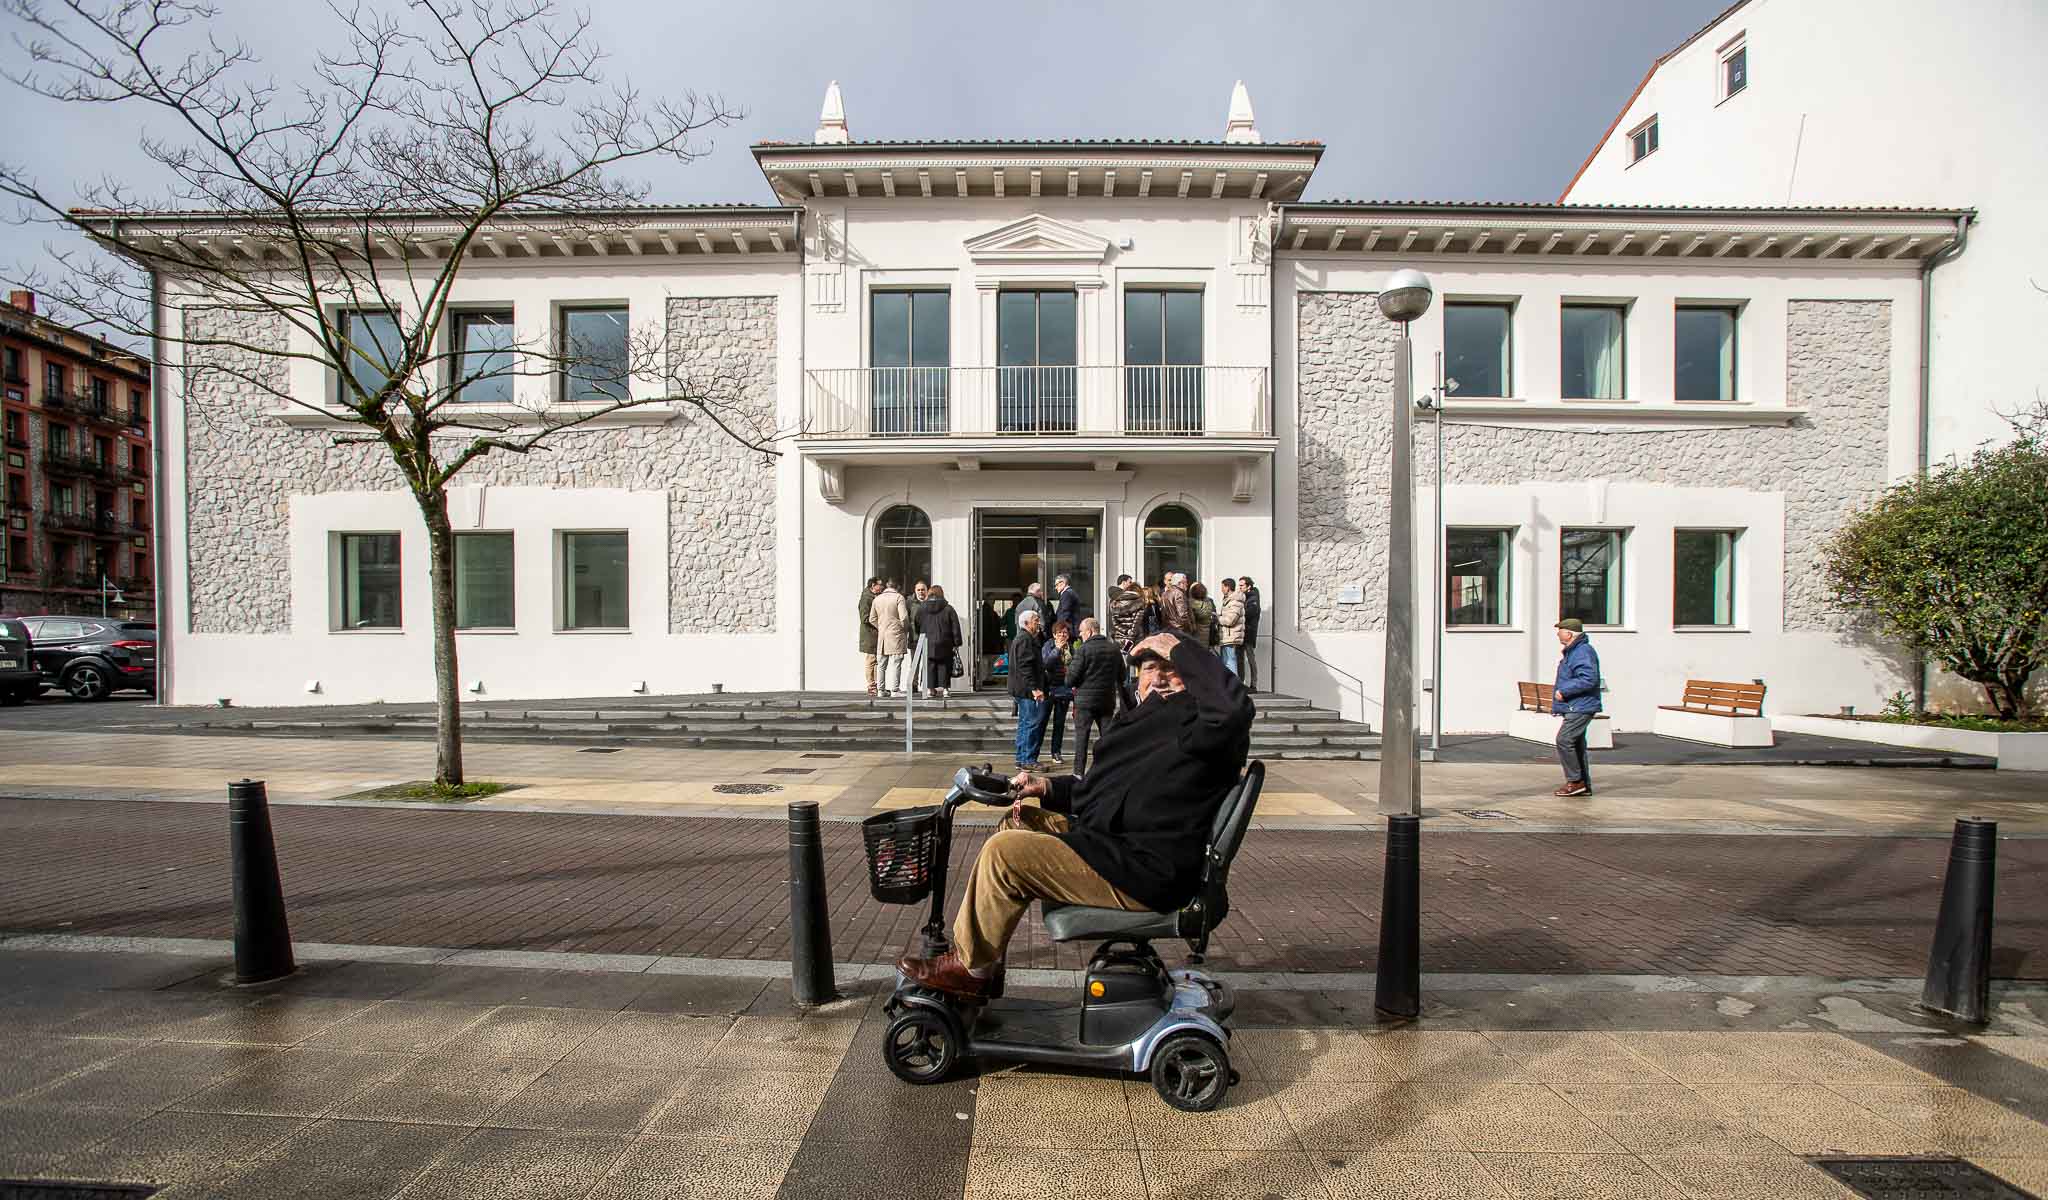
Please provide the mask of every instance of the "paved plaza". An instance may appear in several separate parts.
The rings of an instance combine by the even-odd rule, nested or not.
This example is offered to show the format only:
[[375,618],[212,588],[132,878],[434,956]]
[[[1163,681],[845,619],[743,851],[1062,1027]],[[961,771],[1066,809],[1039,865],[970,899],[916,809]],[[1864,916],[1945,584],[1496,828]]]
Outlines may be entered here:
[[1805,1159],[1818,1154],[1955,1154],[2036,1192],[2048,1179],[2048,989],[2003,989],[1990,1026],[1961,1028],[1915,1011],[1896,992],[1807,990],[1638,994],[1604,1005],[1598,993],[1436,991],[1418,1026],[1376,1025],[1365,992],[1297,987],[1245,991],[1231,1053],[1243,1078],[1217,1113],[1175,1114],[1142,1081],[1101,1074],[995,1067],[922,1089],[895,1081],[881,1063],[878,973],[845,982],[846,1001],[799,1016],[780,978],[323,959],[282,984],[244,992],[223,985],[229,966],[218,945],[187,954],[21,949],[0,942],[0,1000],[13,1048],[0,1070],[0,1177],[158,1183],[165,1199],[302,1197],[827,1198],[1247,1197],[1328,1200],[1388,1197],[1853,1197]]

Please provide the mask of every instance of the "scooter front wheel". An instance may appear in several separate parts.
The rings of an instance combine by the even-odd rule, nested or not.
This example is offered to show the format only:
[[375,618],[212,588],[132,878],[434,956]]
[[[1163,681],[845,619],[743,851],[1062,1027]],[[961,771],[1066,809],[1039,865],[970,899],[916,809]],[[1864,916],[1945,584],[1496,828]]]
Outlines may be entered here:
[[1220,1105],[1234,1077],[1224,1048],[1211,1039],[1197,1034],[1181,1034],[1168,1039],[1155,1049],[1150,1065],[1150,1078],[1161,1099],[1175,1109],[1190,1112],[1209,1112]]
[[953,1072],[961,1057],[963,1037],[956,1023],[930,1008],[912,1007],[888,1026],[883,1047],[885,1061],[892,1073],[905,1082],[921,1085],[941,1082]]

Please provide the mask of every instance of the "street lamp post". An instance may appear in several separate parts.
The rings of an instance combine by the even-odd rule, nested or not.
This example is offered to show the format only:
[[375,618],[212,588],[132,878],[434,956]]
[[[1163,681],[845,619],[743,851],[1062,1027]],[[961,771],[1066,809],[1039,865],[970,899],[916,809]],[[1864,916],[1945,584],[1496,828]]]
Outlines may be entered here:
[[1379,812],[1390,815],[1420,815],[1420,764],[1416,718],[1414,531],[1412,468],[1411,342],[1407,326],[1427,311],[1434,296],[1429,279],[1419,271],[1405,269],[1394,272],[1377,298],[1381,313],[1400,327],[1396,344],[1390,485],[1385,664],[1383,680],[1383,732],[1381,750]]

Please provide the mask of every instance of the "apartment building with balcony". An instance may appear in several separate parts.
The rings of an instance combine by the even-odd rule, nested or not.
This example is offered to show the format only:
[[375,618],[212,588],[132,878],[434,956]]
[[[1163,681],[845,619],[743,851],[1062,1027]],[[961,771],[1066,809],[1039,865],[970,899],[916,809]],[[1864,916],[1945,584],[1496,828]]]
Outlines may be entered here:
[[[860,687],[856,597],[870,574],[941,582],[970,631],[969,684],[994,687],[1001,617],[1025,585],[1067,574],[1098,613],[1117,575],[1254,576],[1264,593],[1264,683],[1378,720],[1394,331],[1372,301],[1390,271],[1415,265],[1435,277],[1439,302],[1414,328],[1419,393],[1444,359],[1444,567],[1421,572],[1418,602],[1446,618],[1443,661],[1420,672],[1443,683],[1447,729],[1503,729],[1517,679],[1548,679],[1560,616],[1583,618],[1601,641],[1618,726],[1636,729],[1691,676],[1770,679],[1774,709],[1872,703],[1904,683],[1905,662],[1830,611],[1814,565],[1822,542],[1849,510],[1915,465],[1920,268],[1957,238],[1962,210],[1628,207],[1308,201],[1320,143],[1264,140],[1240,87],[1219,141],[863,142],[852,139],[835,86],[811,140],[754,146],[774,206],[644,208],[613,214],[597,236],[510,221],[471,251],[446,337],[486,354],[499,334],[623,339],[635,328],[663,336],[674,376],[719,379],[734,419],[782,433],[771,456],[744,450],[687,405],[625,409],[567,435],[548,453],[486,458],[464,473],[454,494],[462,686],[485,698]],[[323,406],[337,383],[305,359],[275,367],[290,406],[191,359],[166,372],[165,668],[173,701],[256,703],[420,699],[432,694],[425,531],[380,449],[337,443]],[[167,289],[164,326],[293,347],[284,329]],[[513,412],[579,403],[577,379],[519,378],[472,402]],[[1420,562],[1435,563],[1434,432],[1422,420]],[[437,251],[425,218],[417,238],[371,246],[396,271]],[[168,213],[145,221],[177,237],[203,218]]]
[[4,579],[0,579],[0,612],[104,613],[148,620],[154,613],[154,567],[150,371],[147,359],[38,314],[35,295],[15,290],[0,310],[0,431],[4,431]]

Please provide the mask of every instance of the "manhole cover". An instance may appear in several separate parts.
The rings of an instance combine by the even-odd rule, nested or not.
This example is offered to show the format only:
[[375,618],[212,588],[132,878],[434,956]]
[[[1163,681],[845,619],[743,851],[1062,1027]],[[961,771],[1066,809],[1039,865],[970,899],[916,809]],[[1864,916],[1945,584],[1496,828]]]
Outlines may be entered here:
[[789,775],[798,775],[814,773],[815,768],[800,768],[779,767],[766,769],[763,774]]
[[127,1184],[95,1184],[0,1180],[0,1200],[139,1200],[153,1195],[158,1189],[150,1186]]
[[1485,809],[1475,809],[1471,810],[1458,810],[1460,815],[1477,820],[1516,820],[1512,815],[1499,810]]
[[763,783],[721,783],[713,786],[711,790],[716,794],[733,795],[757,795],[774,793],[783,790],[781,784]]
[[577,753],[604,754],[620,753],[622,748],[614,747],[586,747],[578,750]]
[[1953,1159],[1898,1157],[1810,1159],[1814,1165],[1863,1196],[1878,1200],[2031,1200],[2031,1195],[1964,1161]]
[[806,759],[838,759],[844,756],[840,753],[826,752],[808,752],[799,756]]

